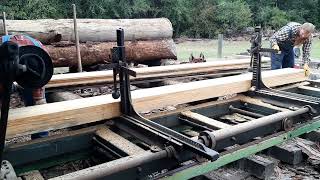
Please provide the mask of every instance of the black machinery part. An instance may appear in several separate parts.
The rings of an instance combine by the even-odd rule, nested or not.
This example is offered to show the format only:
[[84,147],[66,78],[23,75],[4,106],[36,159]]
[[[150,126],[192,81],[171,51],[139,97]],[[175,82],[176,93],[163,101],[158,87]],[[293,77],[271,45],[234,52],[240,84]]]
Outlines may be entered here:
[[[0,77],[1,99],[1,110],[0,133],[0,162],[2,166],[3,162],[3,152],[5,144],[5,140],[7,127],[10,101],[10,95],[12,90],[13,82],[16,81],[21,87],[26,88],[40,88],[44,86],[51,79],[53,72],[53,66],[51,60],[49,56],[45,51],[40,48],[30,46],[20,47],[15,42],[8,41],[1,44],[0,49]],[[1,169],[1,174],[3,174],[2,167]]]
[[[125,58],[124,33],[124,29],[117,29],[117,47],[112,48],[112,58],[114,78],[114,90],[113,94],[112,94],[114,98],[119,98],[119,93],[121,98],[120,105],[122,115],[121,118],[127,122],[132,124],[140,129],[154,134],[154,136],[161,137],[165,141],[172,144],[174,146],[178,147],[182,145],[187,149],[206,158],[211,160],[215,160],[219,157],[219,153],[213,150],[208,148],[204,145],[185,136],[175,131],[154,122],[148,120],[139,115],[135,110],[132,104],[130,88],[130,82],[129,75],[136,76],[136,72],[129,69]],[[117,86],[116,74],[119,73],[119,77],[120,89],[118,89]],[[120,90],[120,94],[118,91]]]
[[21,46],[19,49],[19,64],[23,65],[27,68],[25,72],[18,75],[15,80],[18,84],[24,88],[38,88],[42,87],[47,84],[50,80],[53,74],[53,64],[51,59],[49,55],[42,49],[36,46]]

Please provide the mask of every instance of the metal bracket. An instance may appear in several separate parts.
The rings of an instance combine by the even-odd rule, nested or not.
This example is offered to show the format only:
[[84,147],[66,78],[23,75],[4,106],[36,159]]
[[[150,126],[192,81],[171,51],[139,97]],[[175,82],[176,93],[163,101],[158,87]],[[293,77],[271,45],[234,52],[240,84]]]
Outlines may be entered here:
[[[121,97],[121,103],[120,101],[122,116],[120,117],[128,123],[132,124],[136,127],[148,132],[154,134],[155,137],[159,137],[163,141],[173,145],[173,146],[178,147],[182,146],[187,149],[206,158],[211,160],[215,160],[219,157],[219,153],[213,150],[208,148],[203,144],[193,140],[192,139],[166,127],[144,118],[137,113],[134,108],[132,104],[130,86],[130,82],[129,75],[136,76],[136,73],[128,68],[125,58],[124,35],[123,29],[117,29],[117,47],[114,47],[112,50],[113,55],[112,55],[114,86],[113,98],[117,99],[117,98]],[[117,86],[117,74],[119,74],[120,94]]]

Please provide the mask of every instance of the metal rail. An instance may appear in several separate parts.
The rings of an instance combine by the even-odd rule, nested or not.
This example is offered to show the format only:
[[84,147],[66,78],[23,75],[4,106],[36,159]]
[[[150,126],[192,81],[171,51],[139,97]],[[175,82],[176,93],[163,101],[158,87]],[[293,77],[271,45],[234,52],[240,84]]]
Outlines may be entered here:
[[229,139],[233,137],[238,134],[244,133],[254,129],[266,126],[266,125],[274,123],[279,121],[283,121],[292,117],[293,117],[307,113],[311,111],[311,107],[304,107],[294,111],[289,111],[281,112],[254,120],[239,124],[226,129],[222,129],[215,131],[211,132],[207,131],[202,132],[199,137],[199,141],[203,143],[207,146],[213,149],[216,147],[217,141],[224,139]]

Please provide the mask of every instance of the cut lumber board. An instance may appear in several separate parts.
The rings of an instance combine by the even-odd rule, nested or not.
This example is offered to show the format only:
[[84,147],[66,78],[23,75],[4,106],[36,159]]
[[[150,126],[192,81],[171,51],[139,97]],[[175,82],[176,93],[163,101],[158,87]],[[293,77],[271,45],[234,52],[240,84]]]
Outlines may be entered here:
[[[229,70],[244,69],[248,68],[250,63],[250,59],[246,59],[242,60],[229,60],[200,63],[185,64],[164,66],[158,66],[142,68],[133,68],[131,69],[137,72],[137,77],[130,77],[131,80],[147,78],[158,78],[172,76],[181,76],[190,74],[203,73],[210,73],[223,70]],[[104,83],[113,82],[113,71],[109,70],[110,71],[98,71],[92,72],[74,73],[54,75],[50,81],[46,86],[47,88],[82,85]],[[267,62],[271,60],[265,60],[262,62]]]
[[298,87],[299,93],[306,95],[312,96],[320,98],[320,88],[313,87],[307,86],[300,86]]
[[[131,40],[148,40],[172,38],[173,30],[171,22],[166,18],[151,18],[147,19],[77,19],[77,23],[80,43],[89,41],[96,42],[105,42],[116,41],[116,30],[120,27],[124,29],[126,41]],[[6,24],[9,34],[26,34],[38,39],[42,40],[43,43],[50,42],[56,42],[60,40],[65,41],[74,41],[73,19],[39,19],[35,20],[7,20]],[[4,34],[3,27],[3,23],[1,20],[0,25],[0,34]]]
[[[108,119],[120,116],[120,105],[119,100],[113,99],[111,95],[103,95],[94,97],[79,99],[68,101],[20,108],[11,110],[9,114],[9,118],[7,134],[8,138],[32,133],[69,127]],[[214,79],[193,82],[147,89],[137,90],[132,92],[132,98],[135,109],[139,111],[146,111],[163,107],[197,101],[230,94],[246,92],[251,88],[252,73]],[[303,70],[297,69],[278,69],[280,70],[266,71],[262,73],[263,80],[266,85],[272,87],[292,83],[300,82],[306,80]]]
[[319,93],[320,93],[320,88],[318,88],[307,86],[299,86],[298,89],[308,91],[313,91]]
[[109,129],[105,127],[101,128],[95,133],[99,136],[110,143],[114,146],[123,151],[127,154],[129,155],[133,155],[142,154],[146,152],[145,150],[134,144],[128,140],[117,134]]
[[192,122],[193,121],[199,124],[209,127],[209,128],[218,129],[228,128],[232,126],[231,125],[227,124],[211,118],[204,116],[200,114],[189,111],[183,111],[185,112],[181,112],[181,115],[188,118],[189,120],[190,118]]

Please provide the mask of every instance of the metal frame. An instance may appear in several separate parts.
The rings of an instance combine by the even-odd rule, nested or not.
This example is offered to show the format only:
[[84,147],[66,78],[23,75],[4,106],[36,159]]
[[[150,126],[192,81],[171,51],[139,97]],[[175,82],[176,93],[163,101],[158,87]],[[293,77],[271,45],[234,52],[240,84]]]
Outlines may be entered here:
[[[129,69],[125,61],[124,33],[121,28],[117,32],[117,47],[112,49],[113,55],[112,61],[113,65],[114,88],[113,97],[117,98],[121,97],[120,108],[122,115],[109,126],[117,129],[121,132],[149,145],[150,152],[126,160],[127,156],[104,140],[94,136],[93,130],[59,136],[41,139],[6,148],[7,157],[11,157],[16,166],[20,166],[38,161],[35,166],[40,165],[44,166],[53,165],[51,161],[46,163],[40,162],[50,159],[58,160],[64,162],[74,159],[74,157],[66,157],[67,154],[77,152],[77,148],[81,149],[86,153],[90,152],[88,147],[96,145],[107,152],[112,152],[108,155],[115,160],[92,167],[87,174],[81,174],[81,178],[104,178],[117,177],[144,178],[150,173],[158,169],[167,167],[172,170],[160,176],[166,179],[188,179],[205,173],[242,158],[248,156],[302,134],[320,128],[320,117],[313,118],[313,115],[319,115],[311,106],[319,106],[319,98],[293,93],[268,89],[261,80],[261,59],[260,52],[270,50],[261,48],[261,34],[260,29],[256,29],[256,35],[252,40],[253,79],[252,84],[256,90],[249,96],[268,101],[278,106],[288,108],[292,111],[279,112],[271,108],[248,103],[244,105],[241,99],[218,102],[213,105],[205,106],[193,110],[204,113],[208,116],[221,116],[234,112],[253,117],[253,120],[226,128],[217,130],[203,124],[199,126],[178,115],[175,115],[175,122],[166,123],[170,118],[160,118],[154,122],[141,116],[135,111],[131,101],[130,82],[129,75],[135,76],[135,72]],[[179,123],[197,128],[200,132],[199,136],[191,138],[169,127],[174,125]],[[223,150],[235,144],[243,144],[242,146],[227,151]],[[192,159],[193,163],[186,165],[180,164]],[[261,137],[263,139],[251,142],[254,137]],[[40,152],[44,151],[36,157],[29,156]],[[212,161],[203,163],[203,157]],[[119,90],[117,86],[117,77],[119,73]],[[21,168],[33,169],[32,165]],[[27,159],[19,159],[26,155]],[[58,151],[51,150],[58,147]],[[219,159],[219,151],[222,155]],[[290,105],[295,108],[286,107]],[[159,175],[153,178],[160,178]],[[77,142],[80,139],[84,141]]]
[[[124,37],[124,29],[117,29],[117,46],[112,49],[113,54],[112,57],[113,67],[114,87],[114,91],[112,94],[113,98],[117,99],[120,95],[121,100],[120,103],[120,109],[122,114],[120,118],[133,126],[147,134],[147,133],[159,138],[163,144],[169,144],[166,146],[172,146],[176,149],[181,149],[183,148],[200,155],[211,160],[215,160],[219,157],[219,153],[207,147],[203,144],[179,133],[166,127],[151,121],[143,117],[136,112],[132,104],[131,96],[130,83],[129,75],[136,76],[136,72],[129,69],[126,60],[125,56]],[[116,79],[118,72],[119,74],[120,94],[117,88]]]
[[[195,168],[201,165],[202,168],[208,168],[208,172],[212,165],[216,166],[215,163],[207,166],[200,164],[194,163],[187,166],[178,167],[181,162],[195,158],[197,154],[184,149],[178,152],[171,149],[166,149],[164,151],[156,151],[143,158],[148,159],[152,159],[152,162],[143,162],[139,161],[140,164],[135,164],[133,160],[131,165],[125,163],[119,164],[113,167],[123,167],[112,170],[108,168],[104,172],[113,172],[113,174],[108,173],[108,177],[120,177],[125,179],[127,177],[144,177],[159,168],[172,168],[175,170],[167,172],[170,174],[172,173],[174,177],[181,175],[180,171],[183,172],[183,176],[185,176]],[[242,100],[242,98],[234,98],[234,100],[229,100],[211,103],[204,103],[208,105],[197,105],[195,109],[190,108],[192,111],[200,113],[206,116],[223,115],[232,112],[230,108],[230,104],[239,109],[245,107],[250,112],[256,110],[266,116],[267,118],[269,114],[274,114],[276,110],[254,104]],[[24,145],[16,145],[16,150],[22,150],[26,149],[34,150],[34,152],[45,151],[43,148],[50,148],[42,145],[46,144],[55,147],[56,142],[58,142],[62,148],[64,143],[71,144],[71,141],[75,141],[79,142],[82,137],[87,139],[86,141],[90,142],[89,138],[95,135],[93,133],[95,128],[91,130],[76,130],[80,133],[74,133],[68,137],[63,135],[56,137],[50,137],[29,142]],[[82,154],[72,157],[56,154],[51,154],[49,159],[44,159],[44,162],[39,161],[31,166],[20,169],[17,172],[34,169],[41,167],[46,167],[54,165],[52,163],[58,163],[71,161],[77,158],[84,158]],[[168,127],[173,126],[178,123],[179,119],[177,114],[168,114],[167,117],[159,117],[153,120],[157,123]],[[113,127],[118,127],[118,123],[127,128],[127,129],[119,127],[120,131],[125,131],[132,135],[136,135],[136,132],[129,132],[126,130],[135,130],[143,134],[143,131],[131,125],[125,120],[117,119],[109,124]],[[286,133],[292,134],[303,126],[303,131],[298,132],[305,133],[314,130],[320,126],[320,118],[318,117],[311,122],[302,123],[302,126],[295,128],[295,130]],[[253,131],[253,137],[264,134],[273,133],[274,128],[281,130],[282,128],[282,123],[278,123],[267,126],[271,128],[260,128],[259,132]],[[238,151],[226,152],[221,152],[222,157],[217,159],[217,164],[221,163],[221,158],[222,158],[224,163],[238,160],[234,157],[234,153]],[[256,153],[247,148],[251,146],[250,139],[242,139],[241,134],[237,134],[236,139],[242,140],[242,143],[249,143],[244,145],[242,153],[247,151],[251,154]],[[142,138],[137,136],[137,139],[149,139],[151,144],[157,141],[160,145],[166,147],[155,136],[144,134],[146,137]],[[83,145],[78,144],[71,151],[67,148],[57,153],[70,152]],[[220,147],[226,147],[231,145],[222,141],[217,141]],[[273,135],[262,139],[267,140],[274,137]],[[177,161],[175,154],[178,155],[180,161]],[[274,135],[281,135],[285,132],[281,132]],[[232,154],[231,156],[227,156],[228,152]],[[173,124],[165,124],[170,121]],[[281,139],[283,143],[287,139]],[[191,168],[188,171],[183,168]],[[141,169],[141,172],[137,172],[137,169]],[[111,161],[105,164],[112,163],[115,161]],[[97,176],[97,174],[92,174],[91,176]],[[263,140],[259,144],[265,143]],[[84,150],[88,145],[84,145]],[[35,149],[34,147],[37,147],[41,149]],[[308,120],[303,118],[296,118],[301,119]],[[19,154],[19,151],[15,152]],[[123,169],[125,166],[126,170]],[[103,173],[102,175],[107,175]]]
[[271,147],[282,143],[286,141],[299,136],[306,133],[320,129],[320,118],[317,118],[311,122],[309,122],[298,127],[291,131],[279,133],[266,137],[261,140],[247,144],[243,147],[239,149],[223,155],[217,160],[213,162],[208,162],[196,165],[187,169],[182,169],[182,170],[171,175],[166,177],[162,177],[161,179],[166,180],[189,179],[200,175],[205,174],[213,170],[215,170],[227,164],[235,161],[249,156],[266,149]]

